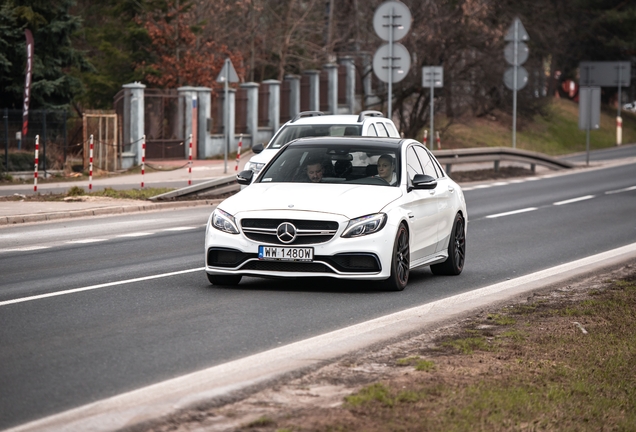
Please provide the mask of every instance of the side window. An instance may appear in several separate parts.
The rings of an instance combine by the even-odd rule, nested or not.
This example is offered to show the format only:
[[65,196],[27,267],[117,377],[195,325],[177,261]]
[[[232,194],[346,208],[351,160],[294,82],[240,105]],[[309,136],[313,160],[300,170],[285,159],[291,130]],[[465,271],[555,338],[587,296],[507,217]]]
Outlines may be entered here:
[[392,123],[386,122],[385,125],[389,134],[389,136],[394,137],[398,137],[400,136],[394,125]]
[[412,146],[407,149],[406,160],[408,179],[411,180],[417,174],[423,174],[423,170],[418,158],[413,147]]
[[424,174],[432,176],[434,178],[439,178],[440,176],[433,161],[429,155],[426,149],[420,146],[414,146],[415,150],[423,168]]
[[365,136],[378,136],[376,129],[373,124],[370,124],[367,131],[367,135]]
[[375,123],[375,124],[378,134],[379,137],[389,137],[389,135],[383,123],[377,122],[379,123]]

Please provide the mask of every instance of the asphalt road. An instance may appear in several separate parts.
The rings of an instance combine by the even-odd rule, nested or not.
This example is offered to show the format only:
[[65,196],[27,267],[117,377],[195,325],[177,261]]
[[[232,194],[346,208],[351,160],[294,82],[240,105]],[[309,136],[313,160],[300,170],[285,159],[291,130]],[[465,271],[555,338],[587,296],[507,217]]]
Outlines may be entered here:
[[[329,281],[277,281],[247,278],[236,288],[211,287],[201,269],[203,262],[204,227],[210,208],[140,215],[65,221],[40,225],[9,227],[0,230],[0,310],[0,428],[5,428],[144,386],[391,313],[565,263],[582,257],[636,242],[636,163],[529,181],[493,183],[486,187],[465,187],[469,216],[466,268],[460,277],[434,277],[427,268],[414,271],[407,289],[399,293],[381,292],[372,285]],[[84,287],[93,289],[10,304],[1,302]]]

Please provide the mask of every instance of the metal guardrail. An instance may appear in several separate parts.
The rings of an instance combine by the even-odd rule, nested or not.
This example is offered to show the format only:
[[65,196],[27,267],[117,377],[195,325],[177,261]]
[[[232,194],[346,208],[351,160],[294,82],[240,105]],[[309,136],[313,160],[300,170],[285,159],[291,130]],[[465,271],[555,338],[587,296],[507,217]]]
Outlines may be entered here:
[[224,177],[215,179],[172,191],[149,198],[152,201],[164,201],[177,200],[181,198],[211,198],[220,197],[235,193],[240,190],[240,186],[237,182],[236,175],[231,175]]
[[576,164],[566,161],[554,158],[541,153],[503,147],[487,147],[485,148],[470,148],[460,149],[438,150],[432,152],[440,163],[445,166],[447,174],[451,172],[452,165],[464,163],[474,163],[493,162],[495,171],[498,170],[500,161],[509,161],[525,163],[529,164],[533,173],[537,164],[554,170],[574,168]]
[[[447,174],[451,172],[451,168],[453,164],[493,162],[495,170],[498,170],[500,161],[511,161],[529,164],[534,172],[536,165],[541,165],[551,169],[572,169],[576,164],[551,157],[541,153],[502,147],[492,147],[490,148],[475,148],[439,150],[433,152],[440,163],[445,166]],[[240,186],[236,180],[236,175],[230,175],[172,191],[149,198],[152,201],[168,201],[183,198],[203,197],[208,198],[222,197],[240,191]]]

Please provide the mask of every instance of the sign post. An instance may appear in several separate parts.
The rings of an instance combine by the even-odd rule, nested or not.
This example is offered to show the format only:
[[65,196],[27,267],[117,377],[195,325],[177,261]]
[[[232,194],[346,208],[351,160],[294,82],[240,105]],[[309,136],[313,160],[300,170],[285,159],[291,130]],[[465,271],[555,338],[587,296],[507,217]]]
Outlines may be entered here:
[[578,125],[580,130],[586,130],[586,165],[589,165],[590,141],[590,129],[600,129],[600,105],[601,103],[600,92],[601,94],[599,85],[594,87],[588,86],[579,88],[579,118]]
[[523,41],[529,40],[528,32],[517,17],[506,34],[504,40],[509,42],[504,50],[504,55],[507,62],[512,65],[504,74],[504,82],[507,87],[513,91],[513,108],[512,147],[516,149],[516,127],[517,105],[517,90],[524,88],[528,81],[528,74],[525,68],[521,66],[527,60],[529,51],[528,47]]
[[431,138],[430,145],[430,149],[433,150],[434,124],[434,88],[443,88],[443,68],[440,66],[427,66],[422,68],[422,87],[429,87],[430,91],[430,134]]
[[622,145],[622,129],[621,106],[621,87],[629,87],[631,78],[631,63],[623,61],[606,61],[602,62],[581,62],[579,66],[580,74],[580,87],[618,87],[617,114],[617,128],[616,145]]
[[227,58],[222,69],[217,77],[216,82],[224,82],[224,133],[225,137],[224,162],[224,173],[227,173],[228,153],[230,144],[229,141],[230,136],[229,131],[229,83],[234,83],[239,82],[238,75],[230,59]]
[[401,44],[395,42],[400,40],[407,34],[410,29],[412,18],[409,8],[400,1],[391,0],[383,3],[377,8],[374,14],[373,23],[376,34],[383,40],[389,41],[376,51],[373,61],[373,68],[376,75],[382,81],[388,83],[387,109],[387,117],[392,119],[392,83],[402,81],[410,68],[410,55],[407,49]]

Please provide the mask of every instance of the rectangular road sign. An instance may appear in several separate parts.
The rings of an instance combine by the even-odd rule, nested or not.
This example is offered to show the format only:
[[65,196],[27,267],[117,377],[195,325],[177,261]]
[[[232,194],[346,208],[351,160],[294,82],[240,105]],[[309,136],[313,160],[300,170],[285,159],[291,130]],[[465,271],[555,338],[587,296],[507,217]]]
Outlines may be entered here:
[[579,129],[585,130],[600,129],[600,113],[601,97],[600,87],[580,87],[579,92]]
[[605,61],[601,62],[581,62],[579,67],[580,79],[579,86],[585,86],[616,87],[629,87],[631,79],[631,66],[630,62],[620,61]]
[[426,88],[434,87],[435,88],[443,88],[443,66],[426,66],[422,68],[422,86]]

